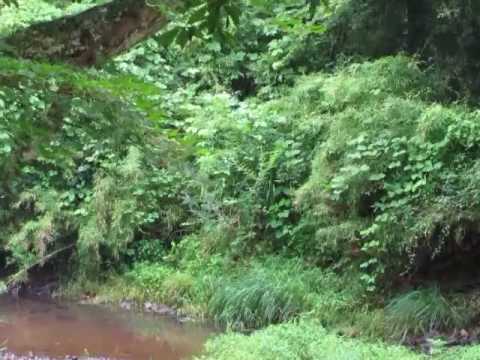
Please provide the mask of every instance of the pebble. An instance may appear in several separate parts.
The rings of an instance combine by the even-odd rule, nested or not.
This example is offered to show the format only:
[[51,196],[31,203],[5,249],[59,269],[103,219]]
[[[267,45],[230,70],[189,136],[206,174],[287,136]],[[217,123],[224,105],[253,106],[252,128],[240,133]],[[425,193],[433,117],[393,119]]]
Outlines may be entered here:
[[144,305],[144,310],[147,312],[151,312],[161,316],[164,316],[177,317],[177,313],[174,309],[167,306],[167,305],[148,302],[147,301]]

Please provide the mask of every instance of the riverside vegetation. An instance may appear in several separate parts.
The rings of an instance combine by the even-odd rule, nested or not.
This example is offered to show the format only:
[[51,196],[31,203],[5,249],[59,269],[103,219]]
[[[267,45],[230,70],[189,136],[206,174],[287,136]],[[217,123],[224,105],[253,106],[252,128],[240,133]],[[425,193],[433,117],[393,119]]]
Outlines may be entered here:
[[[404,11],[387,1],[335,1],[328,3],[241,1],[238,18],[220,33],[212,33],[189,21],[200,13],[198,7],[174,16],[168,28],[91,70],[69,65],[11,57],[5,43],[0,63],[0,267],[9,283],[26,284],[41,276],[53,276],[60,280],[59,295],[77,297],[87,294],[99,301],[152,301],[169,305],[190,316],[211,320],[229,331],[211,340],[199,359],[423,359],[430,355],[439,359],[480,359],[478,331],[479,273],[475,264],[480,254],[480,124],[473,52],[468,46],[467,31],[474,33],[478,5],[445,0],[427,25],[426,55],[409,49],[411,35],[394,48],[388,15]],[[99,2],[20,0],[18,6],[0,6],[0,32],[6,37],[29,24],[83,11]],[[452,28],[452,49],[438,48],[440,25]],[[383,19],[371,15],[386,5]],[[469,31],[457,30],[471,20]]]

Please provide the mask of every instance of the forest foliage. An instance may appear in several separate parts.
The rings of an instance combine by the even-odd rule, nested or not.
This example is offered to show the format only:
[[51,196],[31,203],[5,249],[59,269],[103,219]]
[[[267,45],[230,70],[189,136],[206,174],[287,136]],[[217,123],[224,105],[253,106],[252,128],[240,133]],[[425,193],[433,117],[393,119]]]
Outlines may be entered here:
[[[123,295],[140,300],[152,299],[207,316],[233,329],[247,330],[290,321],[309,314],[326,327],[348,328],[365,327],[364,332],[387,337],[465,326],[474,315],[468,304],[458,304],[436,287],[413,291],[389,301],[397,285],[413,274],[440,280],[443,271],[430,271],[440,260],[455,265],[478,250],[479,192],[480,115],[474,104],[475,83],[461,81],[473,69],[466,37],[458,36],[464,62],[435,61],[439,32],[436,19],[427,40],[429,57],[407,55],[410,38],[400,38],[397,48],[388,50],[393,29],[387,26],[371,32],[372,21],[388,25],[388,19],[372,17],[386,1],[344,1],[306,3],[241,1],[235,22],[215,33],[187,20],[199,12],[196,7],[175,16],[165,30],[96,69],[79,69],[68,65],[39,63],[5,56],[0,59],[0,266],[12,274],[42,263],[47,255],[71,245],[73,250],[52,261],[57,268],[68,262],[64,280],[86,285],[91,280],[111,280]],[[272,327],[249,338],[235,334],[210,343],[211,359],[258,358],[294,358],[306,348],[306,355],[327,349],[332,358],[384,358],[384,345],[354,349],[358,344],[331,336],[311,320]],[[0,8],[0,33],[7,34],[34,21],[55,18],[93,6],[91,1],[62,7],[59,3],[23,0],[17,8]],[[456,24],[465,6],[453,0],[436,13]],[[237,342],[252,341],[252,352],[230,351]],[[418,358],[397,348],[388,350],[405,358]],[[265,341],[279,342],[278,349],[263,349]]]

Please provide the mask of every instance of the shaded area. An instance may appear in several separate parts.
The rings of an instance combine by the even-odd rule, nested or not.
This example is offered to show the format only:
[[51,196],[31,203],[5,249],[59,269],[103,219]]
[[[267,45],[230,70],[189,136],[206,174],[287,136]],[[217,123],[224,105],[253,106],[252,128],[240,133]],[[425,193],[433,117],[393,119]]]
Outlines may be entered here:
[[423,284],[434,283],[445,289],[461,291],[468,291],[480,287],[480,269],[477,267],[480,260],[480,229],[475,219],[462,218],[460,215],[458,219],[450,224],[438,224],[434,229],[426,245],[418,246],[415,250],[412,260],[412,271],[411,275],[414,279],[414,284],[417,283]]

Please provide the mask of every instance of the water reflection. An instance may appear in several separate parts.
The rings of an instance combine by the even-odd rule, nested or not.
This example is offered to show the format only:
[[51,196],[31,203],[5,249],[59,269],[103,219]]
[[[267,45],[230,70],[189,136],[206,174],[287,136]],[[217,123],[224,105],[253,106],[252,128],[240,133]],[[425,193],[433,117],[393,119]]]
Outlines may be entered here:
[[118,359],[154,360],[177,360],[187,358],[200,352],[203,344],[211,332],[209,328],[192,324],[180,324],[176,320],[94,306],[70,304],[60,304],[27,300],[15,301],[5,297],[0,297],[0,344],[4,344],[9,350],[21,354],[33,353],[39,355],[62,357],[69,355],[84,356],[106,356]]

